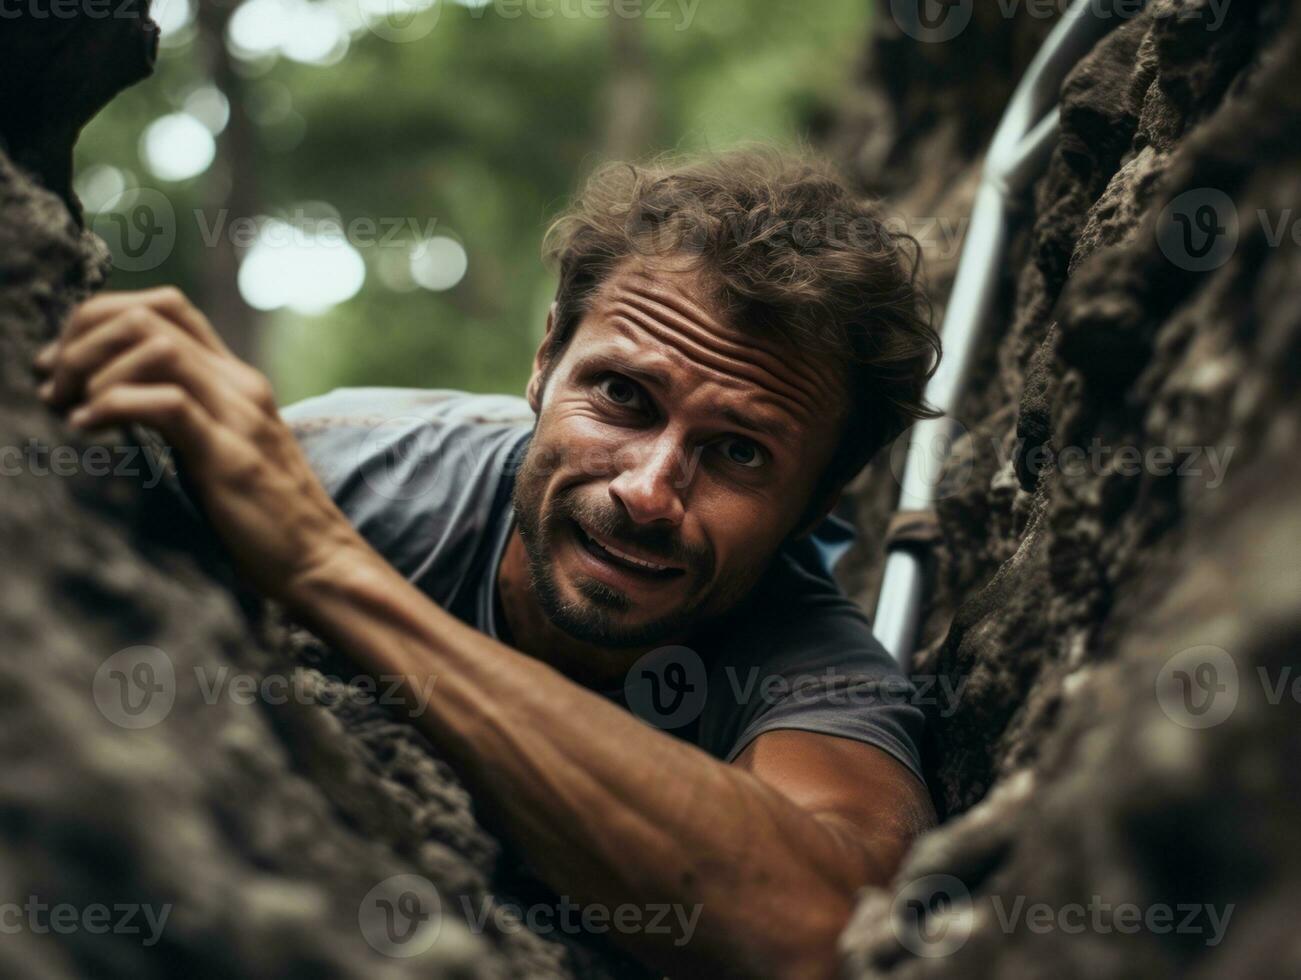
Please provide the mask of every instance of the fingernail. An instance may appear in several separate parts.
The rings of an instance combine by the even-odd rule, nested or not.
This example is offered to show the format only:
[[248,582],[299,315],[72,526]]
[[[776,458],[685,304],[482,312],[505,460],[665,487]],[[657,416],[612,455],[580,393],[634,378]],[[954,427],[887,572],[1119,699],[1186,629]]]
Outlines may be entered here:
[[43,367],[48,367],[53,363],[57,346],[57,342],[50,342],[39,350],[34,359],[34,363],[38,366]]
[[68,423],[75,427],[82,427],[90,417],[90,412],[87,406],[82,406],[70,413],[67,419]]
[[52,397],[54,393],[54,384],[53,380],[47,380],[38,387],[37,392],[39,397],[44,400],[49,401]]

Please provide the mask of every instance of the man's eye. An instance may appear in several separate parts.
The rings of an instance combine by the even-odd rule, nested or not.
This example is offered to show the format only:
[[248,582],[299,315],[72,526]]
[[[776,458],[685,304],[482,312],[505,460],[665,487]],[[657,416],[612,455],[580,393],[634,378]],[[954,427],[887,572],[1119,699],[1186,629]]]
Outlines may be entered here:
[[598,387],[601,392],[608,400],[621,407],[639,407],[640,403],[641,393],[637,386],[627,379],[616,376],[607,376],[599,381]]
[[763,451],[754,443],[743,438],[731,437],[721,441],[719,447],[728,460],[739,465],[751,468],[760,467],[764,461]]

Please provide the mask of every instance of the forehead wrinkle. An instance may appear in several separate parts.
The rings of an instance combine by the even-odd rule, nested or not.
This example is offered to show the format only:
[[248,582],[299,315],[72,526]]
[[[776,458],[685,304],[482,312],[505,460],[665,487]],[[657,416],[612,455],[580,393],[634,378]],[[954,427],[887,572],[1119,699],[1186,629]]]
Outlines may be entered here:
[[819,387],[797,374],[800,384],[782,377],[765,364],[746,356],[756,353],[752,349],[732,344],[735,353],[713,349],[685,330],[665,328],[652,313],[621,300],[616,300],[611,303],[612,324],[626,331],[622,321],[642,330],[664,346],[673,348],[688,355],[692,362],[752,383],[790,401],[815,405],[819,402]]
[[699,320],[721,332],[721,326],[707,309],[694,301],[684,292],[667,288],[664,284],[640,270],[633,270],[627,277],[633,281],[624,286],[629,293],[667,308],[685,318]]
[[[653,319],[664,310],[670,313],[665,319],[669,320],[684,333],[696,334],[692,339],[702,346],[713,347],[718,353],[740,357],[750,354],[775,364],[788,364],[783,358],[766,350],[726,337],[727,327],[698,307],[670,294],[661,295],[630,288],[628,297],[616,300],[638,308]],[[706,329],[701,329],[696,319],[704,322]],[[796,374],[801,374],[800,367],[795,367]]]
[[[815,404],[818,400],[818,394],[827,392],[826,378],[817,376],[816,368],[807,363],[799,363],[799,358],[784,358],[768,350],[723,336],[728,329],[689,299],[663,289],[644,289],[631,286],[625,290],[626,297],[610,298],[615,305],[622,303],[637,308],[648,318],[647,328],[659,334],[663,333],[657,318],[666,310],[670,315],[665,318],[695,346],[708,350],[719,358],[731,358],[754,366],[769,375],[778,386],[799,390]],[[796,376],[789,381],[780,374],[783,368]],[[709,329],[702,329],[692,318],[702,320]],[[641,280],[655,283],[640,276]]]

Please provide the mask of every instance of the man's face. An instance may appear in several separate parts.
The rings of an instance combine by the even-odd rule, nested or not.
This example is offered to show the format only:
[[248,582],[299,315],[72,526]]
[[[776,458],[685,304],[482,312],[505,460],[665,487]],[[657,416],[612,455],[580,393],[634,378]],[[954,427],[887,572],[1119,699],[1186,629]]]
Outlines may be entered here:
[[843,383],[834,365],[806,358],[779,342],[761,341],[713,316],[693,274],[626,261],[605,281],[555,364],[536,366],[529,399],[540,416],[515,486],[515,506],[535,596],[555,625],[581,641],[609,647],[649,646],[678,637],[694,624],[720,616],[746,596],[803,513],[836,445],[844,409]]

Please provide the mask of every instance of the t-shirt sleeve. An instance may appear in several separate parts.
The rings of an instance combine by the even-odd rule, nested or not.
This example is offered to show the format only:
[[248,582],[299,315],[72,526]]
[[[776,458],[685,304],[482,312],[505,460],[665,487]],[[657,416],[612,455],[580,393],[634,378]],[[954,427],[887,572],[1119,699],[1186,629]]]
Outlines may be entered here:
[[922,779],[920,751],[924,719],[915,688],[873,634],[868,620],[831,580],[783,554],[727,637],[727,653],[712,664],[700,731],[701,745],[726,761],[733,761],[758,735],[777,730],[798,730],[852,739],[882,749]]
[[442,604],[449,601],[478,551],[492,517],[490,505],[502,476],[501,460],[531,417],[526,401],[508,396],[470,395],[456,391],[389,388],[342,389],[286,407],[281,411],[325,489],[366,540],[391,564]]

